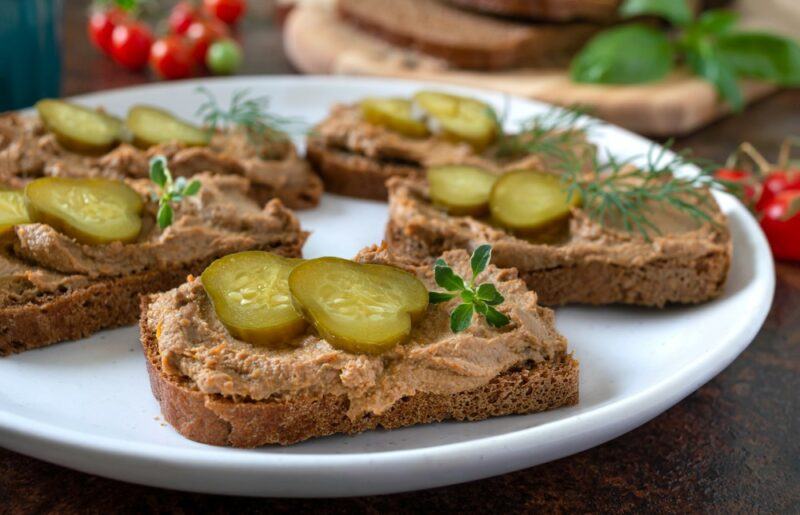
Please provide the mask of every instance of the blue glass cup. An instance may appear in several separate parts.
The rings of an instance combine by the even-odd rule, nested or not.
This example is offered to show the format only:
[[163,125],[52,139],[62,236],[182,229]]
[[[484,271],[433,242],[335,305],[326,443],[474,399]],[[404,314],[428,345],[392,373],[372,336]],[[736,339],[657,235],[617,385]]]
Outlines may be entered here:
[[59,97],[61,82],[61,26],[62,0],[0,0],[0,112],[30,106],[43,97]]

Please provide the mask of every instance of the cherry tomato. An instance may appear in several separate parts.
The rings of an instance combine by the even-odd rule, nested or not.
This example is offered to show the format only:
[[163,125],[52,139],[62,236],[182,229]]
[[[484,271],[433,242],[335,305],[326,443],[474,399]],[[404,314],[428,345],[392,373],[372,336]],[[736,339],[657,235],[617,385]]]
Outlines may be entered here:
[[153,39],[152,35],[147,26],[139,22],[122,23],[113,29],[112,36],[112,50],[111,54],[115,61],[129,69],[134,70],[138,70],[142,68],[147,64]]
[[206,57],[206,64],[208,68],[213,74],[220,75],[232,74],[238,69],[242,61],[242,51],[240,45],[232,39],[227,38],[214,42],[209,48]]
[[723,168],[716,171],[714,176],[718,179],[732,183],[741,187],[741,191],[739,195],[743,203],[748,206],[752,206],[756,201],[760,187],[757,180],[752,173],[742,170],[727,168]]
[[169,16],[168,21],[170,29],[174,34],[185,34],[191,24],[199,18],[199,14],[196,8],[189,1],[180,1],[172,9]]
[[800,189],[800,170],[787,171],[783,170],[776,170],[769,173],[763,181],[763,191],[756,206],[757,211],[763,211],[774,199],[780,192],[788,190],[796,190]]
[[192,55],[194,62],[201,67],[205,67],[206,57],[207,51],[211,44],[220,39],[227,37],[229,32],[226,26],[221,21],[208,19],[209,20],[199,20],[191,23],[186,32],[186,35],[190,42]]
[[159,39],[152,45],[150,53],[150,64],[152,69],[161,77],[165,79],[176,79],[185,78],[191,76],[194,68],[194,63],[191,52],[191,47],[185,39],[178,35],[173,34]]
[[788,190],[778,193],[775,197],[765,208],[760,223],[763,230],[769,241],[775,259],[800,260],[800,191],[794,190]]
[[203,0],[204,9],[210,14],[230,25],[235,24],[246,11],[246,0]]
[[114,8],[105,10],[95,10],[90,15],[87,27],[88,36],[93,45],[107,55],[110,55],[112,50],[112,35],[114,28],[125,20],[125,13],[119,9]]

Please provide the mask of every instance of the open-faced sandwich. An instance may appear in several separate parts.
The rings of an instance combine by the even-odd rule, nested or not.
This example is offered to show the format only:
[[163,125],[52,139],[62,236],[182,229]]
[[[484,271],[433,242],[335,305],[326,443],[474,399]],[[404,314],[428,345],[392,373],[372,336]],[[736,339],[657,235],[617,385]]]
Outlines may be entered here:
[[151,169],[152,180],[46,177],[30,181],[23,190],[0,190],[0,356],[66,340],[85,337],[99,330],[134,323],[139,315],[138,295],[171,289],[184,281],[188,274],[198,274],[216,258],[242,250],[267,250],[290,257],[299,257],[306,237],[294,215],[276,198],[261,207],[247,195],[250,182],[241,176],[198,174],[190,181],[180,177],[173,182],[164,158],[155,158]]
[[489,266],[491,246],[479,246],[472,256],[463,251],[446,252],[435,266],[421,266],[380,247],[365,248],[353,261],[336,258],[286,259],[267,252],[244,252],[216,260],[199,276],[170,291],[142,297],[141,333],[152,389],[166,420],[187,438],[208,444],[244,447],[291,443],[335,433],[355,433],[380,427],[389,429],[450,419],[479,420],[494,416],[537,412],[578,402],[578,364],[567,351],[567,341],[555,330],[553,311],[539,306],[536,297],[517,276],[516,270]]
[[206,90],[202,90],[208,97],[198,110],[204,121],[204,127],[195,126],[158,107],[142,105],[132,106],[124,121],[108,113],[59,100],[44,100],[37,103],[35,115],[12,113],[0,115],[0,179],[21,187],[31,179],[44,176],[76,177],[147,178],[150,158],[157,155],[165,156],[175,176],[189,177],[201,172],[244,176],[249,179],[252,197],[262,204],[273,198],[279,198],[289,208],[307,208],[317,205],[322,191],[322,183],[305,160],[299,157],[293,144],[282,130],[292,122],[268,113],[265,98],[248,98],[245,92],[236,92],[226,110]]
[[[553,160],[552,153],[541,152],[545,148],[571,149],[575,154],[584,156],[587,163],[594,154],[594,147],[588,143],[583,132],[573,128],[574,124],[558,112],[532,120],[521,134],[510,136],[504,134],[497,115],[492,107],[476,99],[433,91],[420,91],[411,98],[367,98],[357,104],[334,106],[329,116],[312,130],[307,140],[307,157],[324,181],[326,191],[351,196],[378,199],[387,199],[386,180],[392,177],[423,177],[426,167],[453,163],[472,164],[495,171],[511,170],[523,167],[543,167]],[[567,112],[566,117],[580,115]]]
[[394,251],[420,259],[431,259],[449,248],[471,249],[484,242],[493,244],[497,266],[513,267],[546,305],[573,303],[600,304],[619,303],[659,307],[669,303],[698,303],[720,295],[729,270],[732,248],[726,217],[722,214],[709,189],[722,186],[708,173],[692,176],[675,175],[684,164],[681,158],[668,160],[663,152],[640,167],[609,158],[608,163],[594,163],[592,172],[585,172],[578,160],[564,155],[556,168],[525,168],[500,175],[479,167],[453,165],[428,168],[427,178],[395,178],[389,181],[390,217],[385,237]]

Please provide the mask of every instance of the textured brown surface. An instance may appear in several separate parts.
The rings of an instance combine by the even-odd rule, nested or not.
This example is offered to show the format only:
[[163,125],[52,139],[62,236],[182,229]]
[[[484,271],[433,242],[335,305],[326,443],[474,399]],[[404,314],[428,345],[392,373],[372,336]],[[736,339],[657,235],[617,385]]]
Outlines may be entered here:
[[445,0],[460,7],[486,13],[514,17],[527,17],[538,20],[559,21],[566,21],[580,19],[603,21],[613,20],[621,0]]
[[322,143],[310,137],[307,147],[307,158],[322,179],[326,191],[342,195],[379,200],[387,200],[387,191],[385,183],[388,178],[395,176],[405,177],[421,175],[421,168],[412,164],[383,162],[354,153],[325,147]]
[[[486,17],[451,7],[433,0],[337,0],[337,11],[344,20],[393,44],[412,49],[440,58],[456,68],[479,70],[497,70],[525,66],[551,66],[565,63],[599,28],[591,24],[529,25]],[[462,30],[462,24],[470,25]]]
[[[426,491],[387,496],[330,500],[251,499],[183,493],[127,484],[66,469],[0,449],[0,512],[15,513],[271,513],[443,513],[468,510],[474,513],[599,513],[622,512],[653,513],[792,513],[800,503],[799,439],[800,385],[800,265],[781,264],[777,270],[778,284],[774,303],[766,323],[753,343],[731,366],[679,404],[643,426],[604,445],[554,462],[490,479]],[[701,156],[722,160],[741,140],[749,140],[772,156],[785,134],[800,134],[800,91],[782,93],[751,107],[741,116],[727,119],[677,143],[681,148],[694,147]],[[145,76],[126,72],[92,50],[85,38],[84,3],[76,2],[69,10],[66,31],[69,54],[66,64],[66,94],[143,82]],[[243,73],[286,73],[291,71],[280,49],[280,35],[268,27],[261,3],[249,2],[254,15],[245,20],[241,34],[246,52]]]
[[315,437],[339,433],[352,434],[380,427],[388,429],[447,420],[482,420],[490,417],[543,411],[578,403],[579,364],[569,356],[563,356],[556,361],[504,373],[481,388],[452,395],[421,393],[402,399],[380,416],[368,416],[352,421],[347,417],[348,400],[346,396],[327,395],[320,400],[308,401],[297,400],[287,401],[234,402],[220,396],[203,394],[186,381],[163,373],[156,337],[156,328],[148,325],[145,315],[151,298],[143,296],[141,306],[140,332],[153,394],[159,401],[164,418],[184,436],[193,440],[213,445],[241,447],[254,447],[270,444],[287,445]]
[[[34,302],[0,309],[0,356],[40,347],[63,341],[86,337],[102,329],[118,327],[135,323],[139,317],[139,295],[168,290],[183,283],[189,274],[198,275],[215,259],[222,256],[214,256],[169,270],[154,270],[128,276],[95,282],[89,286],[66,293],[50,295]],[[305,238],[295,234],[288,234],[283,244],[262,248],[290,257],[300,257]]]

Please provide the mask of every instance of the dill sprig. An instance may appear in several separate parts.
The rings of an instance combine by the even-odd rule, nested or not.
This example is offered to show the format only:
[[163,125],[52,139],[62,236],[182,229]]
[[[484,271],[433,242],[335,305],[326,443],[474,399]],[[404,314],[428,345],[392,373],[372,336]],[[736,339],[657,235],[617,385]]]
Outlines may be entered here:
[[275,140],[286,139],[287,134],[305,131],[305,125],[302,121],[294,118],[283,117],[269,112],[269,97],[247,97],[251,93],[246,89],[234,92],[227,110],[221,106],[211,91],[205,87],[199,87],[196,91],[204,95],[207,100],[197,109],[197,115],[202,117],[203,122],[210,131],[224,128],[237,127],[245,130],[250,137],[254,139],[265,137]]
[[557,156],[559,150],[575,142],[576,137],[582,138],[591,127],[591,120],[586,115],[588,110],[577,105],[569,108],[562,108],[554,107],[543,113],[533,116],[521,123],[516,133],[503,135],[498,144],[496,152],[497,157],[508,157],[532,154],[553,154]]
[[[700,223],[705,222],[716,224],[711,208],[714,203],[706,190],[732,191],[736,187],[731,183],[714,177],[715,166],[709,162],[689,158],[687,153],[670,153],[669,143],[663,147],[653,146],[644,157],[646,164],[639,166],[633,163],[636,158],[620,160],[607,151],[605,163],[600,163],[596,157],[591,171],[587,173],[581,166],[580,160],[572,153],[561,149],[559,153],[563,177],[569,196],[578,195],[582,198],[584,211],[596,222],[605,225],[610,219],[618,220],[626,231],[640,233],[647,241],[651,241],[651,234],[661,234],[661,230],[651,219],[653,203],[670,206]],[[688,164],[696,165],[700,170],[695,174],[680,172]]]

